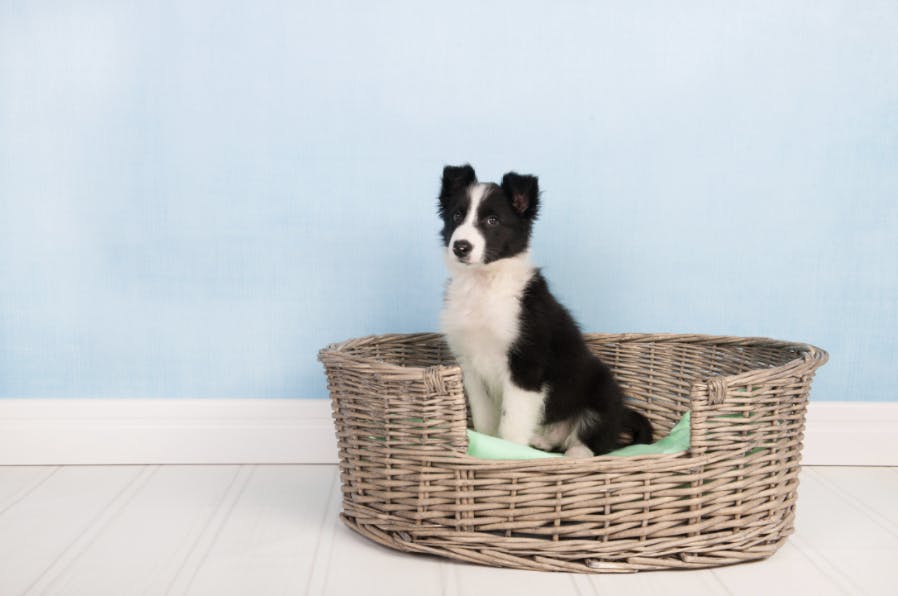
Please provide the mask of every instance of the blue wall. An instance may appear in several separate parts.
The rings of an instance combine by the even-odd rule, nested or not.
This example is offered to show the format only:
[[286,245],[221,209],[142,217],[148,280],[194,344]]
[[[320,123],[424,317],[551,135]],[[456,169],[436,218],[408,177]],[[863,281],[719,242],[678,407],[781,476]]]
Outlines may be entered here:
[[435,196],[442,164],[470,161],[485,180],[511,169],[539,174],[544,191],[543,218],[536,229],[534,252],[556,290],[589,330],[694,332],[768,336],[812,342],[831,350],[833,359],[817,378],[815,400],[896,400],[898,390],[898,6],[893,2],[645,3],[546,2],[470,3],[368,3],[212,2],[0,2],[0,395],[7,397],[323,397],[326,391],[315,351],[328,342],[368,333],[435,329],[444,273],[436,238]]

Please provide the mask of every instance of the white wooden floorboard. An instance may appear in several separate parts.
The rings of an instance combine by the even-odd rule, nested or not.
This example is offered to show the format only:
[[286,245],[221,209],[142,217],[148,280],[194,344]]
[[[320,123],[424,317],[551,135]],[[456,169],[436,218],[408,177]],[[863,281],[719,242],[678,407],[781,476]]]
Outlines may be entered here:
[[375,596],[438,596],[442,594],[441,562],[436,558],[403,553],[385,548],[358,535],[341,523],[336,528],[325,581],[320,592],[309,590],[308,594],[320,594],[336,596],[356,595]]
[[791,542],[787,542],[771,558],[762,561],[716,568],[711,571],[723,584],[729,593],[738,596],[785,596],[800,595],[827,596],[847,593],[835,582],[833,578],[806,556]]
[[460,589],[458,583],[458,567],[464,565],[449,559],[440,561],[439,567],[440,575],[440,580],[443,596],[460,596]]
[[845,582],[847,593],[854,595],[889,596],[898,593],[898,580],[895,575],[896,565],[898,565],[898,550],[886,548],[828,548],[820,551],[821,558],[826,564],[834,566]]
[[140,467],[67,467],[59,470],[24,498],[7,509],[0,517],[0,594],[7,595],[23,594],[41,581],[42,577],[62,558],[81,535],[87,532],[128,487],[146,472]]
[[[158,466],[146,466],[141,469],[135,480],[129,483],[104,509],[69,546],[41,575],[29,588],[26,594],[58,594],[59,581],[70,570],[75,568],[84,552],[90,548],[99,537],[104,536],[107,529],[114,523],[157,470]],[[118,552],[123,552],[120,544]]]
[[334,543],[336,535],[341,524],[339,517],[341,509],[341,487],[339,476],[336,472],[327,495],[327,508],[319,526],[317,542],[309,576],[306,586],[306,594],[323,594],[330,571],[330,564],[334,551]]
[[[835,548],[898,548],[898,537],[885,526],[882,521],[839,493],[830,485],[822,481],[816,474],[816,469],[806,469],[802,470],[798,492],[798,504],[796,514],[796,533],[801,540],[816,549]],[[838,482],[841,485],[849,481],[841,477]],[[894,495],[894,502],[898,507],[898,495]]]
[[216,506],[236,476],[237,466],[154,466],[142,468],[153,472],[125,508],[108,523],[103,532],[82,550],[75,561],[46,583],[47,593],[76,595],[93,594],[162,594],[174,580],[215,511]]
[[98,466],[48,468],[0,467],[0,596],[27,594],[81,594],[93,596],[126,596],[130,594],[181,594],[227,596],[231,594],[392,595],[540,594],[549,596],[616,594],[743,594],[760,595],[895,594],[894,568],[898,560],[898,472],[887,468],[805,468],[801,475],[795,534],[777,554],[765,561],[709,570],[618,575],[578,575],[494,569],[392,551],[354,534],[339,521],[340,487],[334,466],[241,466]]
[[893,469],[870,467],[817,467],[803,469],[802,478],[805,496],[800,495],[795,543],[850,594],[893,594],[898,592],[892,571],[898,562],[898,528],[895,508],[898,504],[898,478]]
[[255,469],[249,482],[190,585],[189,594],[217,596],[264,594],[301,594],[305,593],[336,474],[334,466],[260,466]]
[[224,492],[215,504],[214,510],[207,518],[200,532],[196,535],[186,556],[178,567],[177,571],[169,582],[165,589],[165,595],[175,595],[188,594],[192,583],[199,569],[203,564],[207,554],[217,540],[218,536],[229,520],[230,515],[248,483],[251,476],[252,466],[240,465],[237,469],[235,474]]
[[898,534],[898,476],[892,468],[874,467],[817,467],[808,469],[809,475],[822,482],[837,494],[851,502],[852,504],[889,530],[894,534]]
[[579,596],[579,591],[574,582],[572,574],[544,573],[540,572],[488,567],[476,565],[462,565],[454,568],[457,580],[458,592],[461,596],[499,595],[508,594],[535,594],[557,596]]
[[32,492],[56,472],[59,468],[52,466],[15,466],[4,469],[0,476],[0,514]]
[[722,581],[715,576],[711,570],[702,569],[686,571],[662,571],[649,573],[592,575],[587,576],[594,587],[596,596],[610,594],[624,594],[636,596],[656,596],[662,594],[687,594],[691,596],[726,596],[729,592]]

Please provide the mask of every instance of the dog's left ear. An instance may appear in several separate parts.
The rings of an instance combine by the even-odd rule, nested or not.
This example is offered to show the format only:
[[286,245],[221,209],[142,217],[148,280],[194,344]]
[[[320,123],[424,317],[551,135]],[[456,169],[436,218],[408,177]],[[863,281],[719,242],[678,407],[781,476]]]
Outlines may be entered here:
[[539,194],[538,179],[536,176],[526,175],[520,175],[514,172],[510,172],[504,175],[502,182],[501,187],[511,200],[512,206],[518,214],[527,219],[534,219],[538,211]]

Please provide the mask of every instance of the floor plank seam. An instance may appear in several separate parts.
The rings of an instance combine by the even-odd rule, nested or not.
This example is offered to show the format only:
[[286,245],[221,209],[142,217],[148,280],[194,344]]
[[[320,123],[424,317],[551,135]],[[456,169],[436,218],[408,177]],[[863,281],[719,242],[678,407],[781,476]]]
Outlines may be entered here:
[[[722,590],[725,595],[729,596],[734,596],[734,594],[723,580],[718,574],[714,568],[708,570],[713,583]],[[772,555],[776,557],[776,554]]]
[[839,568],[838,564],[832,561],[810,544],[798,536],[793,534],[789,539],[800,553],[808,560],[841,591],[845,594],[852,595],[863,593],[863,590],[858,586]]
[[890,520],[871,507],[865,502],[844,489],[823,475],[813,470],[808,470],[809,474],[817,481],[834,494],[845,502],[853,507],[894,536],[898,538],[898,527]]
[[458,587],[458,580],[456,572],[456,564],[451,561],[439,561],[441,588],[441,596],[461,596]]
[[[211,533],[216,533],[222,509],[232,504],[233,494],[242,492],[249,475],[246,471],[246,466],[241,465],[236,468],[234,475],[210,514],[185,555],[181,564],[172,576],[164,592],[166,595],[174,593],[180,583],[187,583],[180,589],[180,593],[186,593],[190,583],[195,576],[198,567],[196,561],[198,557],[201,561],[206,555],[204,548],[209,548],[212,544],[203,544]],[[191,575],[185,580],[187,572]]]
[[[248,472],[243,473],[243,477],[239,483],[233,498],[229,500],[223,516],[214,525],[211,536],[191,574],[184,588],[184,593],[189,593],[191,586],[195,580],[197,575],[205,563],[212,549],[215,545],[223,529],[232,515],[235,508],[240,501],[244,493],[256,471],[257,465],[251,465]],[[245,466],[241,466],[240,472],[244,472]]]
[[39,488],[52,477],[61,469],[61,466],[55,466],[46,474],[32,485],[24,489],[12,497],[9,503],[0,507],[0,516],[26,498]]
[[315,596],[325,593],[327,579],[333,552],[337,527],[341,522],[338,514],[341,507],[342,487],[339,474],[335,467],[330,486],[328,502],[323,520],[321,525],[310,572],[306,587],[306,594]]
[[85,526],[79,533],[26,589],[23,594],[46,593],[55,583],[59,581],[85,551],[102,533],[109,524],[118,516],[143,488],[149,480],[158,470],[160,466],[143,466],[138,469],[137,474],[120,489],[116,494]]
[[582,574],[571,574],[571,581],[578,596],[599,596],[599,592],[595,585],[590,581],[589,577]]

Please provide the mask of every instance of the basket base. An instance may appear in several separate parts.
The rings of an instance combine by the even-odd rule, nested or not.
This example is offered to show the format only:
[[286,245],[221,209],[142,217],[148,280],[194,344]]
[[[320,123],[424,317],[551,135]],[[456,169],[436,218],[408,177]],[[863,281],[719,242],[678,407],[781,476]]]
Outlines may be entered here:
[[503,567],[527,570],[584,573],[630,573],[657,570],[696,569],[717,567],[762,560],[772,556],[789,537],[785,534],[777,542],[758,544],[741,551],[730,550],[698,554],[683,553],[661,556],[632,556],[622,559],[603,559],[596,556],[572,556],[568,553],[552,553],[548,547],[544,554],[527,554],[511,552],[507,549],[479,545],[473,546],[470,540],[455,540],[451,537],[427,538],[427,544],[417,542],[405,532],[390,532],[369,524],[358,523],[355,518],[341,512],[340,517],[349,528],[361,535],[391,549],[405,552],[427,554],[486,566]]

